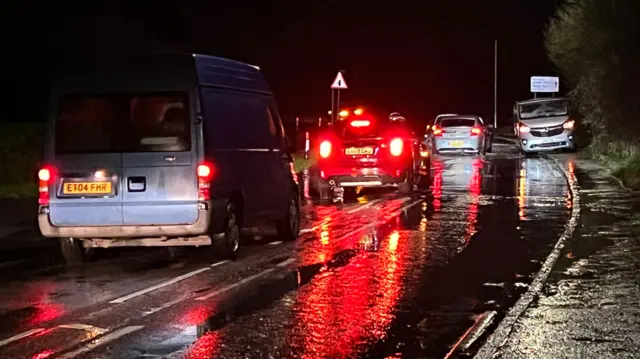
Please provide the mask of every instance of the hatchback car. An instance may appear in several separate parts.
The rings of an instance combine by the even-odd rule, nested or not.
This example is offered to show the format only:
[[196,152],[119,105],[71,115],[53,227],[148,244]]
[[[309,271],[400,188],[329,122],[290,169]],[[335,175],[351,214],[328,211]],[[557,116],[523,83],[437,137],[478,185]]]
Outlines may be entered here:
[[339,200],[345,189],[353,189],[359,187],[379,187],[392,186],[407,194],[418,188],[428,188],[430,180],[430,153],[422,146],[409,128],[404,117],[398,114],[388,115],[377,114],[362,108],[341,111],[339,119],[331,130],[320,135],[319,141],[317,169],[319,173],[317,186],[323,198]]
[[464,153],[483,154],[492,150],[492,133],[490,125],[485,125],[481,117],[473,115],[441,115],[436,118],[433,124],[429,129],[428,138],[434,153],[438,154],[453,153]]

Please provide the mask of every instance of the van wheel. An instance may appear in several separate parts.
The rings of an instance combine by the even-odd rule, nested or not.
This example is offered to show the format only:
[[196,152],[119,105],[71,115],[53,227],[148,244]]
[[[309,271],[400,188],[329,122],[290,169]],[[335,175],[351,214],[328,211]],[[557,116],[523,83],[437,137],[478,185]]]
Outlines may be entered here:
[[95,253],[95,248],[84,248],[82,245],[82,240],[75,238],[60,238],[59,240],[61,252],[67,264],[72,266],[76,265],[80,265],[92,259]]
[[229,203],[226,210],[227,211],[224,229],[224,233],[221,245],[221,250],[222,254],[226,259],[235,260],[239,249],[240,237],[240,228],[237,220],[236,207],[233,203]]
[[300,211],[299,202],[295,195],[290,201],[287,212],[286,217],[281,219],[276,222],[276,226],[278,237],[286,241],[294,241],[298,237],[300,230]]

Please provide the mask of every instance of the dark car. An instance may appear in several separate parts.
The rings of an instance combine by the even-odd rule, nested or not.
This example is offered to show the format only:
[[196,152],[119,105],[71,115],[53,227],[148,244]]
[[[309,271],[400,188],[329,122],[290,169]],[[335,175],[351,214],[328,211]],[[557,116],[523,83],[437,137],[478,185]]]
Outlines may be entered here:
[[65,260],[75,263],[84,261],[91,248],[122,246],[197,246],[211,244],[219,238],[223,255],[233,257],[238,247],[239,227],[275,223],[281,236],[291,240],[297,237],[300,223],[298,187],[287,140],[274,98],[260,70],[254,66],[226,59],[200,55],[169,56],[154,55],[123,59],[72,67],[57,78],[52,91],[50,134],[45,156],[46,165],[40,172],[39,227],[45,237],[59,239]]
[[323,133],[318,140],[318,186],[323,198],[339,199],[344,189],[352,189],[360,187],[379,187],[390,186],[397,187],[402,193],[411,193],[417,188],[423,189],[428,188],[430,181],[430,156],[426,149],[414,135],[404,118],[398,114],[384,115],[361,108],[355,108],[341,111],[339,119],[330,131]]

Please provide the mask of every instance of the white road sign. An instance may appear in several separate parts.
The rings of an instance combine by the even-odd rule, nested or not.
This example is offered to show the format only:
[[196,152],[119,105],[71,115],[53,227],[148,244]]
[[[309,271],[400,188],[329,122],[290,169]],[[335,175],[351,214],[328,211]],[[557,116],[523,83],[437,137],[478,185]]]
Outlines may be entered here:
[[537,76],[532,76],[530,82],[530,91],[533,93],[554,93],[559,92],[559,77]]
[[346,82],[341,72],[338,72],[337,76],[336,77],[331,86],[331,89],[337,89],[339,90],[348,89],[347,83]]

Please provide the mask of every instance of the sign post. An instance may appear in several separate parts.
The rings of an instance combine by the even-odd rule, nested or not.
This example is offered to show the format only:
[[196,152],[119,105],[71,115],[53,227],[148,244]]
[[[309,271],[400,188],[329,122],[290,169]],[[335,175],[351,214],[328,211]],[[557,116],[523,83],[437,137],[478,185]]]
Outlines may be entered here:
[[339,112],[340,94],[340,90],[344,90],[349,89],[343,75],[343,71],[341,69],[337,74],[331,86],[332,93],[331,97],[332,101],[331,110],[331,124],[332,126],[334,121],[335,115]]
[[559,77],[539,76],[532,76],[530,80],[530,92],[534,93],[534,98],[537,98],[537,93],[552,93],[552,96],[555,97],[555,93],[559,92]]

